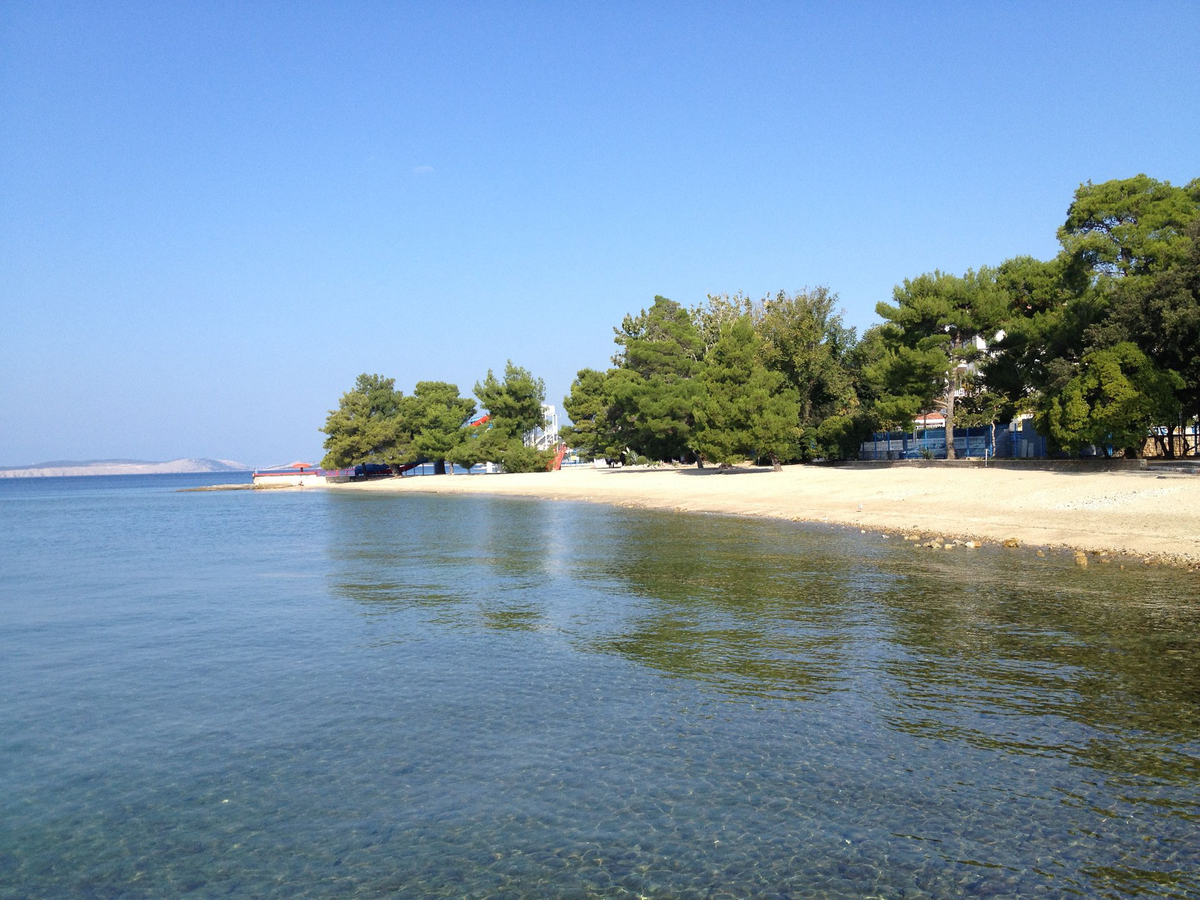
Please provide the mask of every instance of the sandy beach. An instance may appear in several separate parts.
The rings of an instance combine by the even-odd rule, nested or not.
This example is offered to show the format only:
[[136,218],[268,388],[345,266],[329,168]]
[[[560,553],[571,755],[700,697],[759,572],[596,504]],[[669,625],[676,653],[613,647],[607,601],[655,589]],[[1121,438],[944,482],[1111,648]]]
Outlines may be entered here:
[[715,513],[845,525],[886,533],[985,542],[1017,541],[1023,547],[1080,550],[1200,567],[1200,476],[1142,471],[1049,471],[1036,469],[919,467],[827,467],[789,466],[779,473],[764,469],[637,468],[602,470],[580,467],[553,473],[414,477],[330,486],[343,491],[454,493],[582,501],[688,513]]

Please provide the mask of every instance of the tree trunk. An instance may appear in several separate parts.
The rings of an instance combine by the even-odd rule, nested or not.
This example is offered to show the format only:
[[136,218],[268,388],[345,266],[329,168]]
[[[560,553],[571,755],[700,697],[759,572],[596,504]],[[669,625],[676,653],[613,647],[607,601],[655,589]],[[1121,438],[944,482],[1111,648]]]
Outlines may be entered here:
[[697,453],[696,460],[698,469],[705,469],[703,458]]
[[[955,397],[957,390],[957,368],[952,368],[949,381],[949,386],[947,394],[945,417],[946,459],[951,460],[956,459],[954,443],[954,419]],[[954,366],[954,359],[952,354],[951,359],[951,365]]]
[[446,474],[446,464],[444,459],[439,459],[434,462],[434,475],[441,475]]
[[771,454],[771,460],[773,471],[778,472],[782,472],[782,467],[780,462],[778,458],[775,454]]

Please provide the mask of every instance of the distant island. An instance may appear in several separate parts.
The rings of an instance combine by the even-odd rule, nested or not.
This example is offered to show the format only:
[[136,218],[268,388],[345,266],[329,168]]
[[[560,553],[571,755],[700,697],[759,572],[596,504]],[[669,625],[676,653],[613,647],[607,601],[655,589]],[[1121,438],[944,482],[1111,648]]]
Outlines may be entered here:
[[164,462],[118,459],[112,460],[62,461],[45,462],[21,467],[0,467],[0,478],[9,478],[116,475],[177,474],[237,472],[250,471],[252,467],[230,460],[181,458]]

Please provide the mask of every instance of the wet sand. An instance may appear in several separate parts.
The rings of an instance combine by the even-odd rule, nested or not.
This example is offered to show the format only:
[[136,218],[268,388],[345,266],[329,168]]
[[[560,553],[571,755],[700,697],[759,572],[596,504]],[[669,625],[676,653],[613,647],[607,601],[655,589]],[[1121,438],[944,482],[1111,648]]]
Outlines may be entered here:
[[835,524],[910,536],[941,537],[946,541],[1017,542],[1023,546],[1076,549],[1200,567],[1200,476],[1143,471],[1102,471],[927,467],[837,467],[789,466],[781,472],[749,467],[726,470],[664,467],[600,470],[581,466],[552,473],[407,477],[329,487],[337,491],[455,493],[581,501],[690,513],[717,513]]

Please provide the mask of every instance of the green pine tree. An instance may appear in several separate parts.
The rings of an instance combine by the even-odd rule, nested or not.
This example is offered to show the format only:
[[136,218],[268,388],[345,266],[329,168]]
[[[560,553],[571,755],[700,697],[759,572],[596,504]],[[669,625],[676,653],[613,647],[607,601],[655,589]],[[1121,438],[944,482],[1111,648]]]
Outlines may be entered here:
[[992,340],[1007,309],[1004,294],[996,288],[995,274],[986,268],[960,277],[935,271],[904,282],[894,290],[895,306],[879,302],[876,312],[887,321],[882,333],[888,352],[877,364],[877,372],[886,388],[875,404],[876,415],[883,422],[904,427],[910,425],[916,414],[937,405],[945,411],[947,458],[954,459],[955,408],[967,369],[982,357],[974,339]]
[[402,392],[394,390],[394,379],[364,373],[357,378],[355,388],[340,397],[338,409],[330,411],[322,431],[328,436],[323,444],[327,452],[321,464],[327,468],[343,468],[365,463],[400,464],[407,461],[412,451],[412,426],[405,413],[406,399]]
[[610,420],[613,407],[609,381],[614,369],[607,372],[587,368],[579,370],[572,384],[570,394],[563,399],[563,406],[572,423],[561,428],[561,435],[566,444],[585,458],[613,458],[620,455],[620,446]]
[[1108,456],[1110,447],[1125,451],[1126,456],[1138,456],[1153,424],[1173,420],[1179,413],[1179,403],[1174,392],[1183,386],[1183,379],[1175,372],[1157,370],[1135,345],[1127,342],[1085,354],[1076,375],[1070,379],[1062,391],[1049,399],[1037,418],[1039,426],[1048,436],[1053,446],[1075,454],[1088,444],[1098,447]]
[[417,456],[434,461],[436,474],[444,474],[446,463],[453,451],[464,438],[465,422],[473,416],[476,408],[474,401],[460,396],[457,385],[444,382],[422,381],[417,383],[411,400],[412,412],[411,417],[414,429],[413,450]]
[[506,366],[503,380],[498,379],[490,369],[485,379],[474,386],[475,394],[491,416],[473,450],[481,459],[499,463],[509,472],[529,472],[546,470],[553,453],[524,446],[524,438],[527,433],[544,425],[543,405],[545,397],[544,380],[535,377],[527,369],[516,366],[509,360]]
[[747,314],[722,327],[720,337],[707,354],[699,381],[700,391],[695,411],[695,429],[692,436],[692,446],[701,457],[722,464],[731,464],[755,455],[769,457],[776,471],[780,469],[780,460],[794,455],[799,434],[798,425],[799,407],[796,393],[785,386],[784,375],[767,368],[762,359],[763,346]]
[[615,445],[655,460],[683,459],[688,453],[698,384],[696,380],[704,353],[704,343],[688,311],[672,300],[656,295],[653,305],[636,316],[626,316],[614,339],[621,349],[613,359],[618,368],[609,374],[607,386],[610,399],[609,421]]

